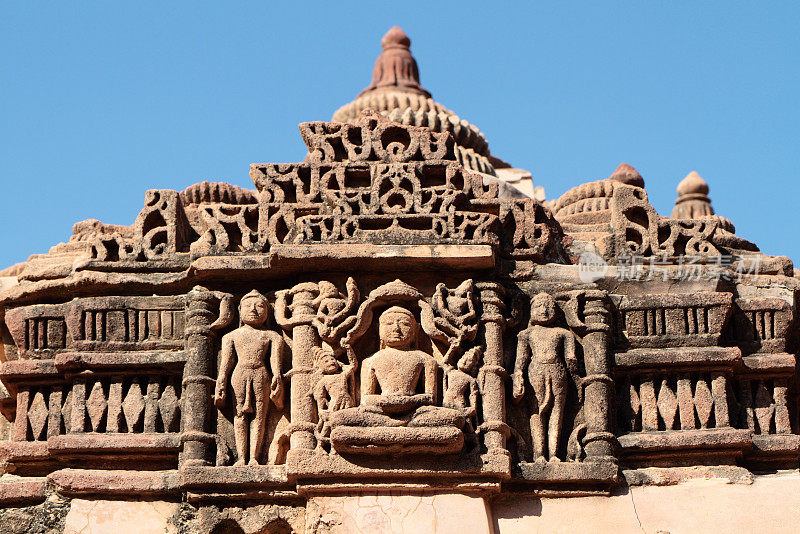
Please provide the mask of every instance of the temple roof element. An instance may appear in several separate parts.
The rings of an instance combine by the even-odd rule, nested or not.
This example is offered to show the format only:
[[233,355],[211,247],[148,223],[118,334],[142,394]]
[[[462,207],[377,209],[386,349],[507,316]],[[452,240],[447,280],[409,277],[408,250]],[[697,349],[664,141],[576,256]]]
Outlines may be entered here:
[[371,82],[354,101],[343,106],[334,113],[332,120],[336,122],[352,122],[366,109],[373,109],[394,121],[409,126],[424,126],[435,132],[450,132],[456,143],[456,157],[467,169],[495,176],[528,196],[544,200],[544,191],[534,191],[530,173],[521,169],[514,169],[510,165],[491,154],[487,140],[478,128],[431,98],[431,94],[421,86],[417,63],[410,50],[410,38],[396,25],[388,31],[381,42],[383,49],[376,61]]
[[709,216],[715,214],[708,196],[709,188],[707,184],[697,172],[692,171],[677,185],[677,192],[679,197],[675,202],[675,206],[672,212],[672,217],[679,218],[695,218]]
[[642,177],[636,169],[627,163],[621,163],[608,179],[637,187],[644,187],[644,181]]
[[372,92],[377,92],[382,90],[397,91],[402,91],[430,97],[430,93],[421,86],[417,63],[410,51],[410,40],[400,27],[394,25],[385,35],[381,41],[383,49],[375,64],[372,81],[369,86],[362,91],[359,96]]
[[127,227],[91,219],[74,224],[71,240],[0,273],[0,415],[0,506],[52,502],[50,496],[124,499],[161,498],[197,506],[261,506],[283,501],[300,510],[310,497],[395,492],[402,495],[464,493],[489,500],[503,494],[535,497],[609,495],[633,481],[706,477],[705,468],[726,468],[721,473],[797,469],[800,447],[797,380],[799,276],[789,258],[763,254],[711,210],[707,184],[694,172],[681,183],[674,217],[661,216],[649,201],[640,172],[624,162],[607,178],[578,185],[548,204],[520,195],[502,173],[525,172],[500,166],[477,129],[435,104],[421,86],[406,34],[394,27],[385,38],[372,83],[345,112],[368,108],[346,122],[304,121],[298,131],[308,150],[303,162],[251,164],[252,189],[204,180],[183,190],[149,189],[138,217]]

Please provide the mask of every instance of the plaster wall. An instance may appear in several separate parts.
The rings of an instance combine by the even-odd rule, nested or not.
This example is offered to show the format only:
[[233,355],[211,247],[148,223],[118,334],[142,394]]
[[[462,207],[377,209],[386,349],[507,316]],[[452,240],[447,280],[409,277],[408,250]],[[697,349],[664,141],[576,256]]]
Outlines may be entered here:
[[552,498],[507,498],[492,504],[493,524],[497,534],[569,533],[586,532],[608,532],[616,534],[641,533],[664,533],[733,532],[738,533],[793,532],[800,528],[800,474],[794,471],[790,473],[755,476],[752,484],[740,483],[731,484],[725,479],[695,480],[672,486],[635,486],[626,488],[610,497]]
[[[422,495],[394,494],[373,495],[368,494],[309,498],[304,519],[289,522],[297,532],[339,534],[349,533],[446,534],[511,534],[605,532],[616,534],[639,533],[665,533],[732,532],[741,533],[794,532],[800,524],[800,473],[793,471],[759,476],[733,483],[727,479],[694,480],[671,486],[629,486],[609,497],[540,498],[532,496],[511,495],[490,502],[482,498],[455,494]],[[254,521],[246,506],[218,510],[212,514],[202,510],[189,522],[182,521],[178,503],[117,501],[73,499],[66,517],[64,533],[90,532],[94,534],[224,532],[255,534],[273,532],[267,521]],[[223,527],[235,530],[215,530],[213,517],[236,518],[236,525],[228,519]],[[262,519],[284,514],[271,513],[268,505],[258,505],[257,515]],[[6,532],[0,524],[0,532]]]

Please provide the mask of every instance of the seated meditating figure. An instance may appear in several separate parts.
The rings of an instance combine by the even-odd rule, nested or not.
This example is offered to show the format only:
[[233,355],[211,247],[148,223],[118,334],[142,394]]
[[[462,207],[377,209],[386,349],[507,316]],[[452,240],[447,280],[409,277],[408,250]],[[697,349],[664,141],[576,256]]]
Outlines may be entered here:
[[435,406],[439,365],[432,356],[414,348],[419,326],[412,313],[401,307],[394,306],[383,312],[378,321],[380,344],[380,350],[363,361],[361,367],[361,401],[358,407],[339,410],[331,415],[332,443],[338,451],[377,453],[413,451],[452,452],[460,450],[463,444],[464,414],[459,410]]

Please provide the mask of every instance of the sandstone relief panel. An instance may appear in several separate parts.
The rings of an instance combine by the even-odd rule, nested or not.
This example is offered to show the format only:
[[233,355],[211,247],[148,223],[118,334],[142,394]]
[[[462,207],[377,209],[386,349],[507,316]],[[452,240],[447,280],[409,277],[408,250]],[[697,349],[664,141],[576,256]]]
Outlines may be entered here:
[[269,411],[271,406],[280,411],[284,405],[284,391],[282,367],[285,350],[283,338],[279,332],[268,329],[267,325],[271,309],[269,302],[260,292],[254,290],[241,298],[239,305],[239,317],[242,325],[222,337],[222,346],[219,359],[214,401],[219,410],[225,410],[229,388],[232,393],[234,438],[236,451],[235,465],[257,465],[261,463]]
[[[460,491],[489,496],[503,492],[570,494],[606,493],[619,483],[621,469],[707,464],[772,469],[795,464],[800,454],[798,431],[796,294],[800,289],[787,258],[768,258],[733,233],[731,222],[701,210],[697,219],[661,217],[648,202],[642,177],[627,165],[608,179],[581,185],[551,203],[506,195],[495,178],[462,167],[451,134],[392,122],[368,110],[352,123],[311,122],[300,125],[309,153],[302,163],[253,164],[250,172],[256,191],[203,181],[182,191],[148,190],[144,208],[131,227],[82,222],[64,252],[35,258],[20,271],[17,284],[1,293],[3,353],[0,375],[8,393],[0,409],[13,425],[13,438],[0,447],[5,462],[18,476],[49,480],[70,495],[139,493],[195,501],[326,497],[349,488]],[[640,266],[644,277],[622,280],[622,255],[672,259],[697,254],[700,277],[676,282],[657,277],[654,264]],[[711,274],[763,259],[767,274],[711,279]],[[604,261],[604,271],[590,281],[581,277],[580,255],[588,250]],[[44,490],[18,490],[32,501]]]

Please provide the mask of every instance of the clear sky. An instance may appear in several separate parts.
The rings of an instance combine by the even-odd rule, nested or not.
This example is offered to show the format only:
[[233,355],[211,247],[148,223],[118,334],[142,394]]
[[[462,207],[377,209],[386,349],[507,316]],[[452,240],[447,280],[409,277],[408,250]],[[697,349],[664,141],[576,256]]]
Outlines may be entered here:
[[623,161],[634,165],[645,178],[651,203],[664,215],[671,213],[677,183],[693,169],[709,182],[714,209],[734,222],[739,235],[757,243],[764,252],[800,259],[800,241],[796,238],[800,151],[799,2],[562,2],[549,5],[539,2],[277,2],[10,2],[0,2],[0,22],[2,119],[0,123],[0,269],[69,239],[72,223],[92,217],[113,224],[131,224],[142,207],[146,188],[179,189],[201,180],[226,181],[251,188],[248,172],[250,162],[297,161],[306,153],[296,126],[300,121],[325,120],[369,83],[381,36],[393,25],[399,25],[410,35],[424,85],[437,100],[483,130],[494,154],[530,172],[552,199],[574,185],[608,176]]

